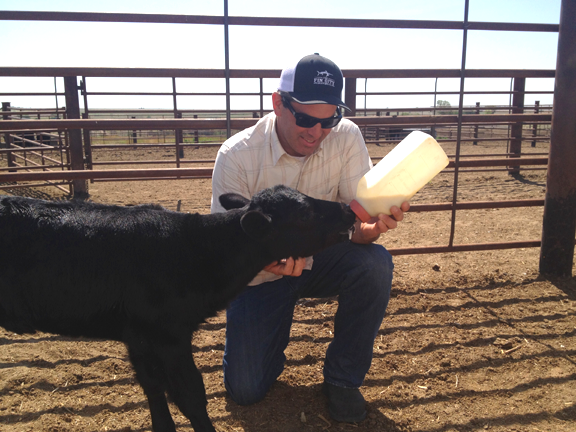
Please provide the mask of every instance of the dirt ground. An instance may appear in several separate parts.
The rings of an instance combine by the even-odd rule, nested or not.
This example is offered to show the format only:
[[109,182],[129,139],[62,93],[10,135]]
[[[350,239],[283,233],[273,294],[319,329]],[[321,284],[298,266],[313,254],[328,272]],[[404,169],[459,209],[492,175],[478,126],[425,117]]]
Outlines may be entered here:
[[[225,320],[222,314],[209,320],[193,338],[194,357],[204,377],[208,398],[208,411],[218,431],[266,432],[271,431],[403,431],[420,432],[459,431],[576,431],[576,279],[550,279],[538,273],[539,249],[530,248],[477,252],[396,256],[393,293],[386,317],[375,342],[373,364],[362,389],[368,404],[368,418],[360,424],[342,424],[330,419],[321,389],[324,352],[331,340],[337,299],[301,301],[296,310],[285,370],[266,398],[251,407],[239,407],[228,398],[223,386],[221,365],[225,333]],[[16,335],[0,329],[0,430],[7,432],[42,431],[91,431],[136,432],[152,430],[144,395],[134,378],[124,345],[119,343],[68,338],[50,334]],[[208,213],[210,202],[210,180],[182,180],[178,181],[104,182],[89,184],[92,201],[120,204],[154,202],[176,211]],[[456,215],[455,244],[540,239],[543,208],[530,207],[512,209],[459,211]],[[458,191],[460,201],[544,198],[545,172],[524,170],[517,178],[502,172],[461,173]],[[448,244],[451,212],[413,213],[397,229],[382,236],[380,242],[390,248]],[[415,197],[413,203],[435,203],[451,201],[453,175],[441,174]],[[494,153],[503,151],[491,143],[465,147],[463,153]],[[186,419],[172,406],[178,430],[192,430]],[[213,150],[189,149],[186,158],[213,157]],[[55,195],[47,188],[37,191],[11,191],[40,196]],[[390,148],[371,146],[373,156],[385,154]],[[143,151],[142,158],[158,158]]]

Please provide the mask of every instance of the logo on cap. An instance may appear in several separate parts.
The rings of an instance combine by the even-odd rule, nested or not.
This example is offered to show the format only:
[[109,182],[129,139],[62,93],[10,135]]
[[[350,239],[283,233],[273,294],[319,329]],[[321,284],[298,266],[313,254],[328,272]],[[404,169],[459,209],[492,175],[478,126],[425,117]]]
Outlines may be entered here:
[[323,71],[317,71],[317,77],[314,78],[314,84],[325,85],[327,85],[333,87],[335,86],[335,80],[329,77],[334,75],[326,70]]

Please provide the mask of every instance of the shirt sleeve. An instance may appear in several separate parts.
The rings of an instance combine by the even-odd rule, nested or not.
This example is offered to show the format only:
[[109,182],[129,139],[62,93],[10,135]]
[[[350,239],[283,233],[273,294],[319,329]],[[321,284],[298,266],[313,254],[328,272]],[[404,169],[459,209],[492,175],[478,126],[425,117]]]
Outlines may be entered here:
[[215,163],[212,179],[212,188],[211,213],[217,213],[226,211],[219,202],[219,196],[225,193],[236,193],[248,199],[250,198],[249,189],[247,183],[246,170],[241,167],[234,153],[227,148],[225,143],[218,152]]

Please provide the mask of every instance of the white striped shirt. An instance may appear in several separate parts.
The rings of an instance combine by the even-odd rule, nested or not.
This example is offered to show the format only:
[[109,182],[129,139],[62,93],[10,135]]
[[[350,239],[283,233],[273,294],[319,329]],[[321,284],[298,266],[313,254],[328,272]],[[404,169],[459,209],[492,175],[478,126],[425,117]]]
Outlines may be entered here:
[[[355,196],[357,185],[359,181],[372,165],[364,140],[358,127],[352,122],[345,118],[326,136],[315,153],[305,158],[298,158],[288,155],[281,145],[275,129],[276,117],[274,113],[270,113],[258,121],[256,125],[238,133],[222,144],[217,156],[212,181],[212,194],[211,213],[226,211],[217,199],[221,194],[233,192],[249,198],[261,190],[279,184],[286,185],[314,198],[341,202],[348,204]],[[255,285],[282,277],[263,270],[249,285]],[[308,259],[306,268],[311,268],[312,259]]]

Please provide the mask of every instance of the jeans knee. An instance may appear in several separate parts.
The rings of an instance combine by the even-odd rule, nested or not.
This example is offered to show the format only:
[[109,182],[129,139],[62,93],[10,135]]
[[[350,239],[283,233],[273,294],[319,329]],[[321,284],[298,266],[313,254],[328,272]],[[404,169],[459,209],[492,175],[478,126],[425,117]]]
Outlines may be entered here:
[[231,380],[225,373],[224,378],[224,383],[228,394],[235,403],[242,406],[251,405],[260,401],[264,398],[268,390],[268,386],[266,388],[254,380],[247,380],[243,379],[237,380]]
[[393,272],[394,266],[391,254],[382,246],[377,244],[371,244],[367,249],[368,252],[365,258],[366,262],[371,268],[385,276],[391,277]]
[[388,251],[383,246],[375,244],[371,244],[364,248],[362,248],[362,252],[359,257],[361,263],[360,267],[362,276],[370,285],[380,287],[384,286],[389,292],[392,280],[394,266],[392,257]]
[[390,253],[383,247],[379,245],[373,244],[366,247],[361,247],[359,252],[355,258],[361,260],[356,263],[356,271],[351,274],[352,290],[354,297],[360,296],[364,302],[369,302],[369,308],[374,308],[378,310],[385,310],[388,304],[390,298],[394,265]]

